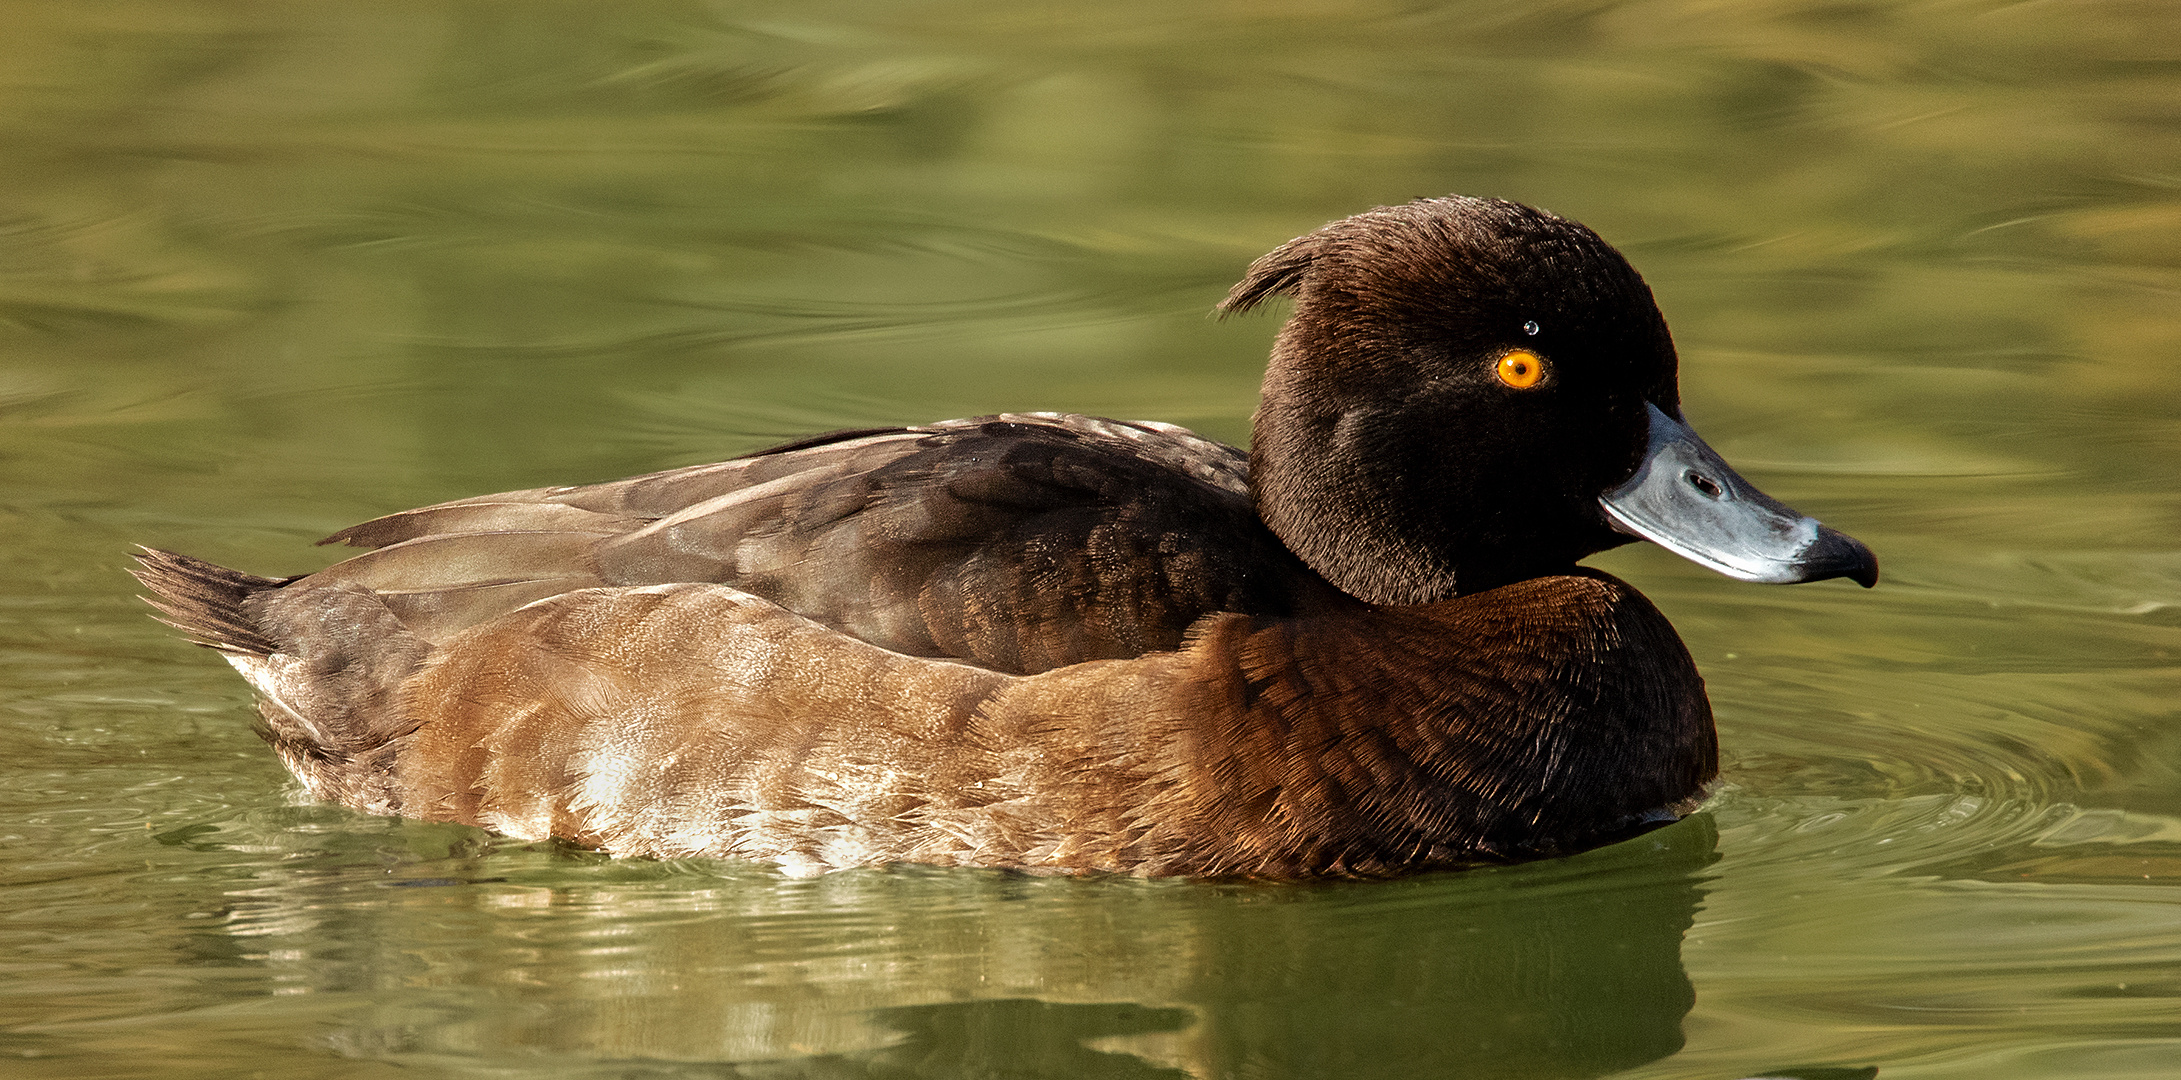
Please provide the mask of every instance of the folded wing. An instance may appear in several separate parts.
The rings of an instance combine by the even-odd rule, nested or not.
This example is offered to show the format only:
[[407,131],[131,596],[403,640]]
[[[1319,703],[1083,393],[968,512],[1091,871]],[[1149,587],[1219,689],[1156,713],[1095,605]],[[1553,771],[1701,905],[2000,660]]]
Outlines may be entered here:
[[582,588],[696,582],[730,583],[857,638],[907,655],[956,657],[1000,672],[1029,673],[1091,659],[1126,657],[1176,647],[1189,624],[1210,611],[1287,614],[1328,590],[1260,522],[1248,496],[1246,455],[1176,427],[1050,414],[1011,414],[911,428],[841,432],[728,461],[592,485],[504,493],[430,506],[362,523],[327,539],[376,549],[282,589],[361,588],[374,592],[412,633],[431,643],[540,599]]

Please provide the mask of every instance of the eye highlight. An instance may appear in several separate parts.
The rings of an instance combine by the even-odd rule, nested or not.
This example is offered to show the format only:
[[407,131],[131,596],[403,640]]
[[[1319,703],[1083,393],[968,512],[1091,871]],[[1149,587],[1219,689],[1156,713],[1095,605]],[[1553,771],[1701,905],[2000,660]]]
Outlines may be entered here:
[[1507,386],[1517,389],[1528,389],[1539,385],[1545,375],[1545,364],[1542,358],[1526,350],[1514,350],[1502,356],[1497,363],[1495,372],[1500,381]]

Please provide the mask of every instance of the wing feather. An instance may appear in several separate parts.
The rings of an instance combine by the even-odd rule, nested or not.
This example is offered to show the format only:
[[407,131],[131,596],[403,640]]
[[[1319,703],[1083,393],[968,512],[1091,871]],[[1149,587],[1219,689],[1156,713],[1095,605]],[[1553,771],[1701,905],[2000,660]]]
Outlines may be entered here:
[[1177,427],[1056,414],[1007,414],[911,428],[839,432],[729,461],[596,484],[501,493],[406,511],[343,530],[327,540],[375,548],[296,584],[371,589],[419,637],[433,642],[541,599],[580,588],[698,582],[729,583],[866,642],[909,655],[954,657],[998,671],[1023,672],[1177,647],[1189,624],[1211,611],[1282,614],[1328,590],[1258,520],[1248,492],[1246,455]]

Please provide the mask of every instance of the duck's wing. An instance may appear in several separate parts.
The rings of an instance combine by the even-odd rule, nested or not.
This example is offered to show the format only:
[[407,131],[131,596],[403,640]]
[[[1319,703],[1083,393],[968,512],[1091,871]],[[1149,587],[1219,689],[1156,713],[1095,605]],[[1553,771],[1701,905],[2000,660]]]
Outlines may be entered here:
[[433,642],[537,600],[583,587],[727,582],[867,642],[910,655],[955,657],[1002,672],[1033,672],[1090,659],[1125,657],[1177,646],[1186,627],[1208,611],[1283,614],[1324,586],[1261,524],[1248,497],[1246,455],[1175,426],[1053,414],[1011,414],[918,427],[840,432],[729,461],[593,485],[513,492],[439,504],[366,522],[327,539],[377,549],[303,580],[313,585],[368,588],[420,637]]

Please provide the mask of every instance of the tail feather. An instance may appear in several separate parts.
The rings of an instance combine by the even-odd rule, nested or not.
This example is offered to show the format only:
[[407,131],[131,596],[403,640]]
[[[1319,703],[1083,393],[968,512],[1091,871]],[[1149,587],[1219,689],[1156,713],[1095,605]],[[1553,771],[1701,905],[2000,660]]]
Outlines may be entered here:
[[160,613],[158,620],[183,632],[193,643],[225,652],[269,657],[280,648],[267,634],[245,603],[253,597],[295,580],[260,577],[173,552],[145,547],[135,556],[139,564],[129,572],[156,596],[144,600]]
[[168,551],[143,548],[131,573],[154,595],[147,599],[163,621],[198,643],[221,652],[259,694],[260,733],[313,794],[372,813],[402,813],[402,797],[392,773],[399,738],[418,726],[399,700],[400,686],[427,659],[431,647],[406,627],[375,592],[350,582],[259,577]]

